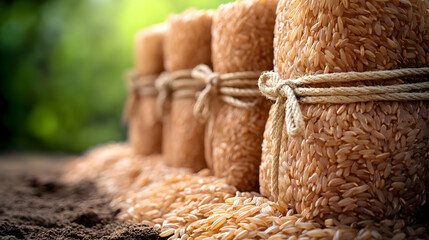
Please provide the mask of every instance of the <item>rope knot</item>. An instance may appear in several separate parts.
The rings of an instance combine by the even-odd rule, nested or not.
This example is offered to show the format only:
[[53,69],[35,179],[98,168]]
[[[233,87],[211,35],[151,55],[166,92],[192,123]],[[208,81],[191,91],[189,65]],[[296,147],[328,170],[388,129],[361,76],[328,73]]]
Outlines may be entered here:
[[279,119],[285,117],[286,126],[286,130],[289,136],[294,137],[301,136],[305,128],[305,124],[302,113],[300,109],[299,102],[295,91],[299,86],[292,80],[281,80],[277,73],[271,72],[266,72],[261,75],[259,82],[259,88],[262,93],[268,98],[276,101],[275,106],[276,111],[282,112],[285,114],[273,114],[278,117],[274,121],[282,122],[281,126],[277,126],[282,129],[283,127],[283,119]]
[[170,92],[171,90],[171,84],[173,80],[169,75],[168,73],[164,72],[162,73],[161,73],[157,80],[155,82],[155,88],[159,91],[166,91]]
[[162,118],[164,114],[168,100],[172,91],[171,87],[173,79],[168,73],[164,72],[158,77],[158,78],[155,82],[155,88],[159,91],[158,96],[156,102],[156,116],[158,120],[162,120]]
[[129,70],[125,75],[126,82],[128,94],[123,114],[123,121],[126,122],[130,121],[132,117],[134,117],[138,101],[139,101],[141,96],[156,96],[157,92],[154,86],[154,81],[159,76],[155,75],[140,75],[136,70]]
[[289,80],[285,80],[284,82],[280,83],[275,87],[275,91],[276,95],[287,98],[290,96],[291,90],[293,94],[294,92],[294,91],[297,87],[297,86],[293,81]]
[[212,102],[214,101],[219,89],[220,81],[221,78],[219,73],[214,72],[206,65],[201,64],[194,68],[192,72],[192,77],[201,81],[207,86],[202,90],[197,98],[194,108],[194,114],[197,118],[203,120],[201,121],[206,121],[209,117],[212,106]]

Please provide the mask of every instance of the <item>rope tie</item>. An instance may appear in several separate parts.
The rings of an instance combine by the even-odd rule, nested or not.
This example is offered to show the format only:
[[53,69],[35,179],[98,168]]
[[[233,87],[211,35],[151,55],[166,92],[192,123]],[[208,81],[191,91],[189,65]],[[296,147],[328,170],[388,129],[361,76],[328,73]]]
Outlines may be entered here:
[[170,107],[170,97],[181,98],[191,98],[195,97],[197,93],[203,89],[204,85],[200,81],[193,78],[191,74],[192,70],[181,70],[170,73],[165,72],[161,74],[155,83],[155,87],[159,92],[156,104],[156,114],[158,119],[161,120]]
[[192,72],[192,77],[199,80],[205,85],[205,87],[198,96],[197,100],[194,107],[194,115],[199,119],[206,121],[209,117],[212,111],[214,103],[217,97],[224,102],[239,108],[249,109],[254,107],[259,101],[259,99],[252,101],[245,101],[240,99],[240,97],[262,97],[257,87],[258,81],[261,71],[253,71],[222,74],[214,72],[206,65],[202,65],[196,66]]
[[155,88],[159,91],[158,96],[156,102],[156,118],[161,121],[163,114],[164,116],[164,111],[166,107],[167,101],[170,95],[171,91],[171,86],[172,78],[170,78],[166,72],[163,72],[156,81],[155,84]]
[[127,122],[134,116],[139,98],[145,96],[156,96],[157,92],[156,87],[155,89],[154,83],[158,75],[150,75],[142,76],[138,74],[136,70],[132,70],[127,73],[125,78],[127,83],[128,93],[123,114],[123,120]]
[[[192,77],[198,80],[205,85],[205,87],[198,96],[194,108],[194,116],[204,122],[209,120],[206,126],[206,132],[204,137],[205,145],[205,158],[210,168],[212,168],[212,140],[215,117],[214,113],[218,99],[237,108],[250,109],[254,107],[259,103],[261,95],[257,87],[258,81],[261,71],[253,71],[222,74],[214,72],[207,65],[199,65],[192,70]],[[239,99],[243,97],[257,98],[253,101]]]
[[[350,72],[323,74],[306,76],[295,79],[282,80],[276,72],[265,72],[260,76],[258,85],[261,93],[269,99],[275,101],[273,109],[272,123],[270,132],[273,143],[271,169],[272,167],[271,182],[271,191],[274,196],[278,196],[279,190],[278,182],[279,174],[279,161],[284,124],[289,137],[300,137],[304,133],[305,127],[304,119],[299,104],[343,104],[359,102],[378,101],[420,101],[429,100],[429,67],[421,68],[409,68],[381,71],[355,72]],[[331,84],[337,83],[364,81],[388,80],[406,77],[413,77],[415,76],[422,76],[425,78],[415,83],[402,83],[391,85],[366,86],[348,87],[330,87],[326,88],[312,87],[306,87],[307,85],[325,83]]]
[[192,72],[192,76],[197,79],[203,82],[207,86],[200,93],[194,106],[194,114],[196,117],[205,121],[209,116],[212,103],[214,97],[218,94],[218,90],[220,78],[220,74],[212,72],[208,66],[204,65],[197,65]]

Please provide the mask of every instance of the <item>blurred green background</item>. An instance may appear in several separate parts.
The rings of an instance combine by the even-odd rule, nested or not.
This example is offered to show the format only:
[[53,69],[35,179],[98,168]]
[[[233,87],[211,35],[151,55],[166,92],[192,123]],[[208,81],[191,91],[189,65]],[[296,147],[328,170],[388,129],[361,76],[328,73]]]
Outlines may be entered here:
[[189,7],[194,7],[204,9],[215,8],[228,0],[40,0],[17,0],[13,1],[0,1],[0,103],[1,121],[0,132],[1,136],[0,151],[48,151],[74,153],[80,152],[94,145],[114,141],[123,141],[126,137],[126,129],[121,123],[121,115],[125,97],[125,92],[123,76],[125,70],[133,66],[133,51],[134,35],[139,29],[165,21],[169,14],[182,11]]

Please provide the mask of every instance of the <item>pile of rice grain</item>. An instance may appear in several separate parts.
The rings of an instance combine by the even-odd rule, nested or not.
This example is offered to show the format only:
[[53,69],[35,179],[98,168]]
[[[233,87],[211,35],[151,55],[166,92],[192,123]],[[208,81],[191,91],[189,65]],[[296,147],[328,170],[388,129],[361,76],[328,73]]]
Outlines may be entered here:
[[110,195],[115,198],[120,198],[129,192],[143,187],[153,182],[160,181],[169,176],[184,173],[189,173],[190,169],[171,168],[166,165],[161,155],[153,155],[144,157],[138,156],[124,157],[111,166],[112,170],[104,172],[97,180],[97,186]]
[[[164,45],[165,67],[168,72],[191,69],[199,64],[204,64],[211,65],[211,50],[210,52],[211,37],[212,11],[197,10],[191,9],[181,14],[170,16],[167,23],[168,25],[167,37]],[[171,112],[164,118],[163,143],[163,153],[168,166],[191,168],[196,171],[200,170],[206,166],[204,158],[204,124],[200,123],[193,115],[193,109],[195,102],[194,98],[173,98],[171,100]]]
[[207,171],[202,171],[197,174],[184,173],[171,176],[161,181],[153,182],[140,189],[130,192],[122,198],[116,200],[114,206],[123,209],[120,215],[122,219],[160,228],[160,236],[172,239],[322,239],[396,239],[427,238],[427,224],[418,224],[406,225],[405,221],[400,219],[384,220],[380,222],[369,220],[356,222],[352,224],[343,224],[334,219],[318,220],[307,220],[291,209],[284,209],[280,205],[252,192],[239,192],[233,187],[226,184],[225,180],[209,176]]
[[82,156],[69,163],[66,168],[62,179],[66,182],[75,183],[80,181],[84,179],[91,180],[96,180],[100,178],[105,172],[109,172],[113,171],[114,167],[113,166],[119,161],[124,158],[130,157],[134,155],[130,146],[126,144],[115,143],[113,144],[108,144],[100,146],[90,150]]
[[[233,186],[227,185],[225,179],[208,176],[208,171],[204,170],[194,175],[188,170],[168,167],[156,156],[143,158],[126,156],[119,157],[119,153],[123,153],[126,146],[120,145],[113,145],[93,150],[87,155],[84,161],[80,160],[73,164],[74,168],[69,169],[69,174],[76,173],[73,180],[80,180],[92,178],[102,190],[107,191],[113,199],[112,206],[122,209],[120,215],[122,219],[145,224],[159,228],[162,236],[172,236],[172,239],[187,239],[191,237],[195,239],[213,238],[222,239],[369,239],[405,239],[428,238],[427,231],[428,225],[418,223],[410,225],[400,219],[377,221],[369,220],[354,222],[350,224],[341,224],[337,219],[327,219],[323,221],[319,219],[309,220],[304,219],[301,214],[297,214],[293,209],[283,208],[278,204],[267,199],[256,193],[246,192],[238,192]],[[99,174],[101,163],[109,163],[105,159],[113,155],[118,156]],[[86,175],[78,174],[81,169],[86,169]]]
[[[279,196],[274,195],[270,190],[272,140],[269,133],[272,121],[270,116],[264,138],[260,178],[261,193],[277,201],[283,207],[289,206],[308,219],[335,219],[344,225],[368,220],[401,217],[412,222],[415,215],[421,214],[421,206],[426,203],[429,184],[428,168],[429,148],[429,101],[415,101],[411,102],[373,102],[346,104],[323,104],[301,105],[306,127],[303,137],[292,138],[283,133],[279,169]],[[429,66],[429,2],[416,0],[404,1],[321,1],[281,0],[278,7],[274,42],[275,52],[275,70],[284,79],[321,73],[342,72]]]
[[[258,71],[271,70],[273,66],[273,34],[275,18],[276,0],[265,0],[261,1],[252,0],[248,1],[238,1],[220,6],[214,15],[212,32],[213,36],[212,45],[213,67],[215,72],[224,73],[230,73],[248,71]],[[209,160],[209,166],[213,168],[215,176],[226,178],[228,183],[243,191],[258,190],[258,181],[263,133],[268,114],[270,103],[261,97],[258,104],[252,109],[238,108],[218,100],[213,127],[213,134],[208,143],[212,145]],[[255,99],[248,99],[248,101],[255,101]]]
[[[133,192],[129,192],[126,196],[115,201],[117,205],[121,207],[122,211],[121,215],[123,219],[144,223],[149,225],[162,224],[164,220],[173,217],[182,217],[202,205],[212,203],[223,203],[225,199],[234,195],[236,191],[234,187],[227,185],[224,180],[208,176],[209,170],[203,170],[196,174],[192,174],[184,172],[170,175],[159,181],[154,182]],[[193,220],[186,218],[181,220],[184,222]]]
[[[203,204],[189,213],[185,207],[185,214],[178,216],[171,216],[164,221],[162,225],[161,237],[171,236],[171,239],[267,239],[271,240],[290,239],[333,239],[337,240],[352,239],[418,239],[429,237],[426,231],[428,226],[423,224],[415,224],[406,226],[404,220],[385,220],[381,222],[370,221],[357,223],[353,226],[341,224],[333,219],[327,219],[324,223],[319,223],[303,219],[301,215],[295,213],[291,210],[287,211],[285,215],[281,213],[282,209],[279,205],[260,196],[249,194],[237,193],[236,196],[225,199],[225,203]],[[181,212],[183,208],[176,211],[174,212]],[[368,227],[360,227],[363,225]]]
[[[162,125],[155,117],[156,96],[138,96],[135,112],[131,116],[129,124],[129,130],[128,135],[130,143],[134,152],[143,156],[146,156],[151,154],[160,153],[162,148]],[[166,30],[166,25],[157,25],[146,29],[142,30],[136,35],[135,44],[135,62],[137,74],[142,77],[152,75],[158,75],[164,70],[163,63],[163,49],[162,47]]]
[[137,190],[154,182],[161,181],[171,176],[175,176],[180,174],[191,173],[191,169],[181,168],[174,168],[167,166],[163,160],[162,155],[153,155],[144,157],[134,154],[129,145],[121,144],[111,144],[98,147],[88,152],[84,156],[73,161],[67,166],[63,179],[65,182],[74,183],[84,180],[89,180],[94,181],[101,190],[109,195],[116,200],[121,199],[130,192]]

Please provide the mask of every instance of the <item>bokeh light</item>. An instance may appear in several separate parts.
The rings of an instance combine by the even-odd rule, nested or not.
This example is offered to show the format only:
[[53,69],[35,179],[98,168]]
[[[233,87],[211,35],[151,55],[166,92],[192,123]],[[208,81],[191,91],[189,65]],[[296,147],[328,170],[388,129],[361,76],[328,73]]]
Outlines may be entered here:
[[123,77],[124,72],[133,66],[133,50],[134,34],[140,29],[166,20],[169,14],[182,11],[190,7],[205,9],[215,8],[228,0],[120,0],[40,0],[36,1],[17,0],[0,2],[0,108],[1,114],[0,139],[0,151],[18,150],[33,151],[81,152],[91,146],[107,142],[125,140],[125,127],[121,123],[121,115],[126,92]]

